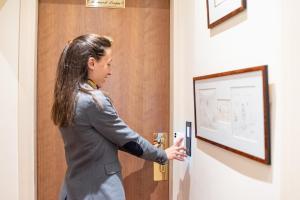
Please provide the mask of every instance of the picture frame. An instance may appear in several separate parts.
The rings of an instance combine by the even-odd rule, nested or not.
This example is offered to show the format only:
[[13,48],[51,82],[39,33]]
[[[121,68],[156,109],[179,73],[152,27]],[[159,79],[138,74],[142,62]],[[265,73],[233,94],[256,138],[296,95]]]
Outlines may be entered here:
[[199,139],[243,156],[265,164],[271,164],[270,155],[270,134],[269,103],[268,80],[267,65],[248,68],[196,77],[193,78],[194,102],[195,126],[195,137]]
[[231,17],[236,15],[246,9],[246,0],[206,0],[207,10],[207,17],[208,27],[209,29],[213,28]]

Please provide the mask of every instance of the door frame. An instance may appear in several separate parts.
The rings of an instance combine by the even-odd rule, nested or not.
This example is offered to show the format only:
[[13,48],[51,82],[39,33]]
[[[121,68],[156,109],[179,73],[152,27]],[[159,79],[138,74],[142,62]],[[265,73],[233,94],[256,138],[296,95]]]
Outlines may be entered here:
[[[37,158],[36,154],[37,132],[37,55],[38,12],[38,0],[20,0],[19,50],[18,55],[19,66],[18,67],[19,71],[18,78],[19,82],[18,95],[18,158],[19,185],[18,183],[19,191],[19,197],[22,197],[22,200],[37,200]],[[174,11],[174,0],[170,0],[170,79],[170,130],[172,133],[173,126],[172,122],[173,104],[172,94],[173,86],[173,63],[174,53],[172,49],[174,42],[173,43]],[[172,167],[171,163],[169,174],[169,199],[173,199],[172,194],[173,192]],[[172,136],[170,136],[170,143],[172,143]]]
[[18,116],[18,173],[19,180],[18,182],[19,198],[23,200],[36,200],[36,187],[37,189],[36,180],[36,128],[37,122],[36,111],[37,103],[36,99],[37,73],[37,28],[38,22],[37,18],[38,8],[38,0],[20,0],[19,27],[19,31],[18,64],[18,110],[17,108]]

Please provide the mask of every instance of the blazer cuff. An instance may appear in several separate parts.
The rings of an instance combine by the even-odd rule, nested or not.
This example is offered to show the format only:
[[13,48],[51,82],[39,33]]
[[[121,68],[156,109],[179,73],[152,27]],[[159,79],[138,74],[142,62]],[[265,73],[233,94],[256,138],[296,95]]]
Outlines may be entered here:
[[165,150],[158,148],[158,156],[156,162],[163,165],[166,164],[167,164],[168,160],[167,155],[165,151]]

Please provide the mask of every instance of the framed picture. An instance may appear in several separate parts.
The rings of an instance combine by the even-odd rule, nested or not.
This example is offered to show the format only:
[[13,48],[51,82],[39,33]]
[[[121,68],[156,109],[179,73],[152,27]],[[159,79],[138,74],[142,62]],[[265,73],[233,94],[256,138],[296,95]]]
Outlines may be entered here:
[[212,28],[226,20],[231,17],[241,12],[246,9],[246,0],[207,0],[207,12],[208,28]]
[[193,78],[194,92],[195,133],[196,137],[204,141],[265,164],[270,164],[270,133],[268,87],[267,66],[260,66],[255,67],[202,76]]

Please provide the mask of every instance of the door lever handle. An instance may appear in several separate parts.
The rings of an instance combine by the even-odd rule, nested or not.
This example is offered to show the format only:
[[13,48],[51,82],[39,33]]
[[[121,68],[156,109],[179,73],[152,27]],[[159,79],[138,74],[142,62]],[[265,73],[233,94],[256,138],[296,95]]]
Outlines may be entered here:
[[[168,180],[168,164],[162,165],[161,165],[157,163],[153,163],[154,175],[154,181],[157,181]],[[153,136],[153,144],[158,148],[164,149],[168,147],[168,134],[166,133],[154,133]]]

